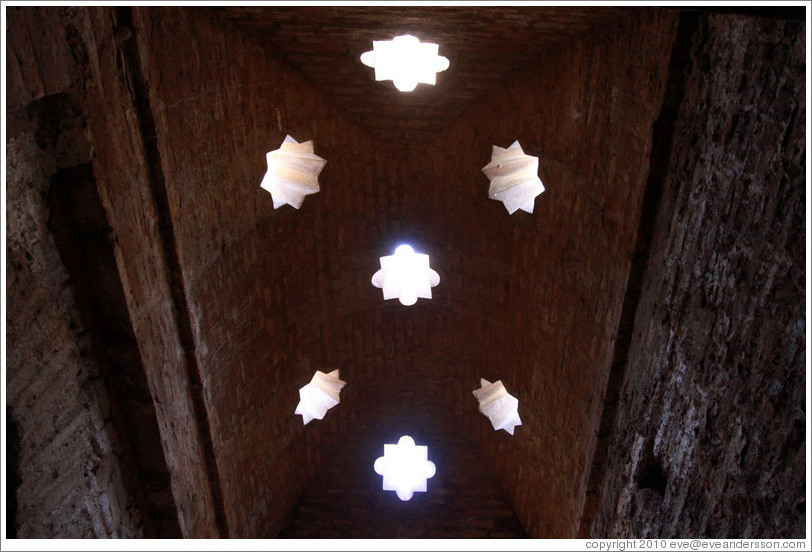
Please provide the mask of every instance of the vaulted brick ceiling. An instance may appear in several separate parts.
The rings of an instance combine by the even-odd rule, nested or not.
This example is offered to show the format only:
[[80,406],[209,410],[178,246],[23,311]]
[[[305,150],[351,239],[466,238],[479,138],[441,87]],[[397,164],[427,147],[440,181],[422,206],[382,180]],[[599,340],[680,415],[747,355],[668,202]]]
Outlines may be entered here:
[[[149,530],[195,537],[572,537],[615,522],[623,531],[622,494],[638,497],[639,472],[653,473],[640,490],[644,506],[665,496],[669,478],[693,484],[703,479],[680,464],[682,422],[696,388],[685,391],[668,378],[687,361],[670,358],[675,326],[686,350],[710,330],[706,301],[723,301],[716,279],[682,289],[663,309],[665,321],[631,339],[639,305],[661,302],[655,291],[640,299],[651,248],[675,250],[644,281],[677,289],[698,252],[668,245],[689,222],[668,226],[685,182],[715,182],[716,163],[703,164],[705,151],[745,156],[752,144],[728,144],[739,125],[775,124],[753,148],[767,151],[753,181],[785,171],[794,183],[798,109],[783,88],[770,97],[740,77],[755,58],[768,92],[795,77],[775,78],[759,35],[781,36],[769,23],[709,17],[688,9],[545,7],[297,7],[157,8],[123,7],[16,14],[10,84],[12,134],[23,146],[56,163],[13,171],[14,188],[52,228],[88,326],[99,325],[96,348],[112,359],[101,377],[129,420],[113,428],[132,442],[146,517],[175,507],[179,518]],[[437,43],[452,65],[431,85],[402,95],[358,60],[374,41],[404,33]],[[306,197],[302,209],[275,209],[260,185],[266,154],[288,135],[315,143],[315,152],[327,160],[318,194]],[[536,200],[536,213],[510,215],[488,196],[483,172],[493,145],[506,146],[518,139],[528,154],[538,157],[547,191]],[[379,260],[403,240],[429,255],[442,280],[432,299],[408,308],[383,298],[370,282]],[[383,446],[406,432],[428,446],[438,471],[426,492],[405,505],[381,489],[372,465]],[[659,417],[613,425],[627,365],[638,363],[631,402],[645,410],[651,387],[676,405],[673,456],[652,452]],[[305,427],[293,412],[301,388],[317,370],[337,369],[346,383],[339,406]],[[523,423],[512,437],[493,430],[471,394],[481,377],[502,382],[519,400]],[[29,240],[17,217],[12,224],[14,266],[27,266]],[[798,71],[792,33],[769,52],[783,55],[780,71]],[[20,269],[18,298],[59,288],[62,283],[38,285]],[[798,257],[793,238],[773,237],[785,260]],[[723,224],[710,216],[692,235],[698,239]],[[14,405],[40,404],[17,384]],[[791,403],[776,409],[783,425],[794,423]],[[20,347],[11,361],[24,374],[28,353]],[[771,114],[752,118],[737,111],[741,103]],[[663,193],[668,211],[656,231],[654,221]],[[22,335],[36,325],[22,315],[13,331]],[[749,326],[723,343],[751,342]],[[742,32],[750,42],[746,57],[737,46]],[[770,154],[775,144],[789,144],[787,153]],[[616,475],[624,490],[602,484]],[[712,308],[731,313],[739,307],[721,303]],[[747,219],[745,236],[760,236]],[[688,268],[662,269],[682,260]],[[646,422],[646,439],[634,433]],[[779,341],[775,350],[796,349]]]
[[[446,128],[471,108],[473,104],[538,62],[541,56],[555,56],[555,45],[582,40],[591,32],[616,25],[619,17],[633,13],[633,8],[600,7],[585,9],[578,7],[385,7],[344,7],[213,8],[212,17],[230,19],[268,49],[283,59],[350,114],[356,122],[379,135],[423,139]],[[412,34],[422,41],[439,43],[441,55],[451,59],[451,69],[438,74],[438,86],[420,86],[410,94],[397,94],[393,86],[374,82],[374,70],[359,63],[360,54],[372,48],[372,40],[388,40],[402,34]],[[556,74],[548,74],[545,79],[556,79]]]
[[[330,535],[337,524],[344,536],[535,535],[565,536],[578,530],[602,397],[613,349],[648,165],[652,122],[659,111],[676,13],[668,10],[508,8],[232,8],[207,10],[210,25],[242,40],[230,54],[244,71],[249,56],[265,55],[284,69],[246,75],[253,88],[245,93],[274,107],[260,115],[257,147],[275,148],[283,133],[315,141],[316,153],[327,159],[319,194],[307,198],[301,210],[268,210],[264,193],[255,193],[257,223],[253,225],[238,206],[221,199],[226,216],[213,226],[210,247],[183,218],[188,210],[211,218],[209,200],[178,188],[176,231],[203,376],[208,386],[206,415],[221,488],[226,524],[233,535],[266,534],[282,524],[279,512],[263,513],[263,496],[276,477],[289,478],[281,503],[303,500],[281,532],[286,536]],[[452,64],[435,85],[400,94],[389,82],[378,82],[358,58],[375,41],[402,32],[437,42]],[[520,138],[528,154],[542,157],[540,174],[550,187],[534,215],[507,216],[502,205],[486,199],[487,180],[481,172],[493,145],[506,146]],[[406,432],[428,446],[439,467],[432,494],[415,497],[405,509],[377,491],[377,476],[368,469],[383,446]],[[383,299],[369,281],[380,257],[405,240],[430,256],[442,279],[432,299],[408,308]],[[346,380],[342,403],[322,421],[286,434],[292,390],[307,382],[315,369],[338,369]],[[482,377],[503,382],[522,402],[523,424],[514,438],[492,430],[471,393]],[[187,77],[173,74],[175,64],[153,57],[149,63],[160,102],[174,107],[186,96],[176,89]],[[626,70],[621,44],[627,34],[640,41],[633,71]],[[175,107],[166,111],[168,134],[177,137],[190,124]],[[574,124],[592,134],[588,144],[573,145],[557,138]],[[203,121],[199,131],[218,145],[233,137]],[[176,32],[174,20],[155,17],[152,31],[157,37]],[[268,469],[245,478],[262,454],[274,455]],[[267,436],[268,445],[236,446],[255,434]],[[239,106],[232,94],[219,99],[226,111]],[[538,506],[533,495],[549,485],[549,496]],[[296,487],[318,467],[303,496]],[[205,58],[203,64],[230,65],[229,59]],[[179,142],[164,147],[179,162]],[[229,165],[212,178],[228,182]],[[264,100],[291,94],[295,101]],[[299,467],[303,456],[314,459],[309,467]],[[635,95],[618,95],[620,88],[635,89]],[[611,192],[597,184],[606,175]],[[261,164],[246,179],[261,175]]]

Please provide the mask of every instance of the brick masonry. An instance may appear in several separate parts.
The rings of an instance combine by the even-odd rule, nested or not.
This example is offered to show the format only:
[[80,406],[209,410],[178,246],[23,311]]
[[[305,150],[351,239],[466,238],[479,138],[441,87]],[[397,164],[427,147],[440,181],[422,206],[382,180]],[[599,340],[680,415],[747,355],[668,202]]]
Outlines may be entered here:
[[15,55],[8,64],[6,201],[6,356],[5,414],[19,424],[19,456],[13,466],[8,456],[9,469],[16,469],[21,486],[6,497],[9,504],[16,499],[18,524],[7,529],[20,538],[118,538],[143,536],[143,515],[127,482],[126,439],[115,427],[110,397],[94,347],[93,333],[81,315],[75,291],[54,236],[49,200],[54,179],[61,171],[90,162],[92,151],[81,103],[77,98],[82,76],[67,41],[42,41],[51,29],[64,37],[79,28],[83,19],[60,9],[45,13],[11,9],[9,15],[9,42]]
[[[152,400],[181,535],[188,537],[573,537],[596,502],[588,484],[611,366],[648,173],[654,125],[663,101],[679,11],[642,9],[537,61],[460,119],[421,130],[416,141],[378,140],[261,42],[223,21],[188,8],[119,8],[31,12],[9,71],[10,108],[23,114],[41,97],[70,91],[79,107],[79,132],[90,143],[74,162],[92,164],[137,353]],[[631,404],[618,410],[619,420],[649,419],[640,436],[653,436],[660,419],[648,407],[690,425],[702,411],[691,400],[708,382],[684,384],[694,362],[710,364],[734,350],[745,356],[730,365],[747,368],[749,390],[761,384],[756,359],[784,354],[786,378],[769,382],[774,433],[792,430],[785,440],[769,441],[764,427],[734,454],[742,473],[756,473],[763,460],[787,471],[804,455],[764,457],[772,444],[796,446],[804,421],[796,416],[800,313],[780,310],[787,335],[754,313],[797,298],[799,236],[788,222],[770,239],[780,253],[758,271],[740,260],[761,259],[752,218],[765,213],[790,222],[798,213],[804,111],[776,103],[777,127],[763,120],[772,97],[716,86],[716,66],[742,78],[748,66],[785,51],[786,73],[763,63],[764,89],[795,86],[797,52],[779,39],[787,29],[765,23],[745,54],[717,39],[757,32],[732,17],[713,17],[709,38],[686,93],[686,113],[699,107],[720,117],[706,149],[693,149],[707,118],[685,117],[675,148],[674,176],[662,208],[676,217],[651,239],[658,253],[641,302],[638,324],[652,323],[645,346],[636,333],[625,392]],[[48,370],[81,385],[81,336],[59,321],[78,315],[44,222],[47,209],[34,191],[43,190],[55,161],[33,155],[35,140],[22,123],[10,146],[10,258],[17,273],[9,303],[19,320],[7,376],[13,404],[42,415],[20,418],[22,457],[37,471],[61,465],[60,456],[36,451],[56,438],[37,430],[56,411],[89,421],[74,440],[81,462],[93,460],[92,443],[116,431],[95,429],[104,418],[105,397],[29,398],[22,389],[44,383],[23,351],[35,350]],[[643,457],[645,496],[678,478],[713,497],[752,488],[719,475],[711,487],[683,459],[700,459],[677,438],[695,427],[676,424],[649,454],[627,420],[615,433],[592,534],[633,534],[650,521],[649,531],[674,534],[662,517],[612,518],[616,503],[629,510],[643,499],[617,498]],[[138,535],[137,513],[128,506],[125,460],[112,462],[106,486],[113,523],[95,524],[61,513],[88,502],[99,520],[107,510],[92,478],[56,485],[31,493],[31,472],[22,472],[20,533],[46,535]],[[286,134],[315,143],[316,153],[327,160],[318,194],[306,197],[302,209],[273,209],[270,196],[260,186],[267,151],[278,148]],[[507,146],[515,140],[540,160],[540,175],[547,187],[533,214],[508,215],[501,204],[487,199],[486,165],[493,145]],[[405,240],[429,255],[442,280],[431,299],[408,308],[382,298],[369,281],[381,257]],[[382,490],[371,466],[383,446],[406,432],[428,446],[439,470],[427,493],[404,505]],[[734,230],[745,229],[743,242],[729,239],[726,257],[713,257],[713,242],[684,250],[686,228],[705,238],[727,204],[713,194],[722,183],[714,161],[724,158],[726,170],[772,177],[786,201],[732,186],[733,198],[756,193],[763,211],[748,212],[753,203],[738,199]],[[481,377],[501,380],[519,400],[523,422],[513,437],[493,430],[471,394]],[[294,413],[300,389],[315,372],[339,368],[346,383],[339,406],[306,427]],[[733,341],[706,359],[700,340],[668,337],[671,323],[703,337],[716,319],[695,314],[721,310]],[[724,526],[739,510],[720,510],[713,519],[687,526],[693,532],[770,534],[754,513],[749,526]],[[764,481],[761,503],[740,502],[745,511],[768,504],[781,512],[798,511],[799,503],[783,504]],[[766,285],[752,286],[772,295],[722,293],[741,272]],[[720,278],[692,281],[693,263],[719,263]],[[62,507],[46,520],[30,513],[50,500]],[[769,153],[745,171],[750,146]],[[650,344],[664,356],[656,366],[643,363]],[[59,356],[45,356],[42,342],[58,344]],[[747,143],[750,130],[764,132],[764,143]],[[764,341],[764,348],[746,352],[750,337]],[[669,289],[669,306],[661,312],[661,289]],[[691,511],[686,494],[673,512]],[[776,484],[798,480],[778,470]],[[717,107],[736,97],[729,113]],[[56,35],[52,44],[31,37]]]
[[[622,31],[599,34],[587,43],[560,51],[556,60],[539,60],[539,71],[511,81],[431,143],[384,143],[383,158],[388,161],[375,202],[365,203],[365,216],[372,216],[371,233],[383,226],[378,255],[389,254],[400,239],[429,254],[442,280],[430,300],[409,308],[380,304],[380,291],[367,287],[354,312],[330,319],[342,320],[343,332],[331,332],[325,345],[328,366],[348,367],[347,401],[351,425],[367,427],[374,412],[382,428],[414,427],[428,435],[439,433],[433,426],[443,421],[447,432],[465,432],[517,514],[525,530],[512,535],[569,538],[577,529],[596,423],[631,253],[654,116],[658,110],[666,73],[663,53],[669,51],[675,19],[647,14],[628,20]],[[480,169],[490,161],[491,144],[506,147],[519,138],[527,153],[541,157],[541,177],[549,189],[536,202],[536,213],[509,216],[501,204],[487,199],[488,181]],[[471,393],[481,378],[501,379],[519,401],[523,423],[512,437],[493,430]],[[296,535],[326,534],[325,523],[307,524],[326,500],[317,483],[291,523]],[[456,536],[467,530],[464,522],[445,526],[423,527],[431,536]],[[436,440],[464,461],[473,454],[471,449]],[[394,414],[404,419],[406,407],[424,413],[419,419],[399,425]],[[396,534],[395,521],[371,523],[383,534]],[[371,253],[366,274],[357,276],[364,287],[378,263]],[[646,55],[625,59],[618,51],[631,48]],[[378,519],[377,513],[357,508],[362,519]],[[524,93],[550,87],[550,98]],[[624,88],[640,91],[633,99],[619,93]],[[327,489],[347,489],[348,483],[327,484]],[[367,506],[380,499],[376,493],[365,496]],[[504,510],[492,507],[494,519]],[[583,345],[576,336],[590,336]],[[384,434],[396,440],[395,429]],[[589,132],[589,142],[577,138]],[[305,335],[318,335],[315,326]]]
[[[354,309],[368,277],[356,267],[347,271],[349,260],[359,258],[366,218],[359,218],[365,195],[352,187],[370,187],[372,162],[368,138],[307,84],[244,35],[203,18],[188,17],[183,10],[140,11],[139,35],[145,37],[145,62],[172,219],[192,325],[202,388],[222,487],[223,505],[231,537],[268,538],[277,534],[306,483],[324,459],[320,449],[336,439],[337,427],[301,428],[301,418],[293,415],[301,388],[318,368],[329,372],[321,354],[333,345],[326,326],[340,323],[348,309]],[[306,199],[299,213],[287,206],[275,211],[269,194],[258,186],[266,169],[265,153],[280,146],[287,133],[299,141],[314,140],[316,154],[328,160],[320,180],[323,191]],[[176,140],[182,135],[200,137],[179,149]],[[344,348],[350,358],[359,359],[363,352]],[[350,365],[348,358],[335,367]],[[360,326],[348,334],[351,341]]]
[[[98,196],[110,225],[110,242],[138,349],[139,361],[145,370],[155,412],[146,414],[145,424],[159,423],[161,447],[149,451],[153,457],[141,458],[143,467],[152,468],[168,464],[173,492],[168,497],[160,490],[160,477],[140,481],[141,489],[131,489],[136,495],[150,485],[159,485],[152,494],[166,499],[157,508],[170,507],[170,512],[179,512],[179,524],[184,533],[210,537],[217,534],[210,497],[207,502],[208,479],[200,471],[202,453],[188,398],[189,384],[182,367],[171,308],[167,298],[166,269],[161,266],[161,253],[156,238],[154,209],[150,202],[135,112],[121,67],[115,28],[115,14],[111,10],[72,8],[62,9],[14,8],[11,13],[15,37],[15,63],[10,64],[9,108],[22,116],[42,97],[49,101],[61,94],[72,99],[81,122],[71,129],[71,115],[54,111],[48,114],[47,123],[58,128],[55,157],[68,168],[83,162],[92,162],[92,174],[98,185]],[[42,504],[52,500],[68,511],[81,511],[102,501],[89,479],[86,492],[83,485],[73,485],[70,496],[56,487],[36,494],[26,494],[24,476],[18,496],[21,513],[27,507],[48,514]],[[89,399],[76,398],[64,405],[40,394],[39,408],[23,408],[22,412],[38,412],[70,420],[66,425],[79,423],[71,408],[80,413],[99,411],[104,420],[110,403],[98,393]],[[68,523],[67,534],[79,536],[100,535],[92,520],[53,515],[53,521],[35,524],[28,532],[21,529],[20,536],[57,536],[48,524]],[[97,344],[36,328],[49,311],[35,311],[19,318],[21,322],[34,321],[29,327],[38,338],[71,349],[81,342],[91,358],[100,351]],[[29,171],[50,171],[51,157],[23,162],[19,172],[10,172],[9,182],[23,187]],[[45,384],[10,355],[8,376],[9,388],[30,379]],[[52,253],[49,262],[31,266],[37,278],[65,272]],[[52,459],[70,474],[85,463],[91,463],[98,452],[86,452],[88,459],[68,462],[58,456]],[[20,421],[24,462],[28,432],[26,422]],[[25,236],[20,245],[23,251],[37,243],[37,236]],[[131,525],[139,526],[148,513],[132,514]],[[76,438],[74,446],[90,445],[96,437]],[[83,139],[86,150],[83,158],[75,153]],[[117,510],[112,519],[127,519],[128,513]],[[18,232],[15,219],[10,217],[10,233]],[[105,529],[111,537],[121,530],[115,526]],[[14,399],[9,401],[16,412],[22,411]],[[43,219],[48,213],[40,213],[31,220]],[[103,295],[103,290],[90,290],[90,294]],[[120,534],[133,535],[136,528]],[[59,356],[50,357],[59,366]],[[116,474],[115,460],[110,472]]]
[[32,131],[11,136],[7,148],[8,187],[7,276],[7,379],[6,396],[11,416],[20,424],[21,450],[18,462],[21,485],[17,494],[19,523],[16,530],[20,538],[140,537],[141,530],[135,521],[139,514],[127,510],[133,504],[123,484],[120,471],[118,437],[112,425],[106,389],[92,355],[89,337],[78,310],[74,293],[60,259],[57,247],[48,229],[48,208],[45,202],[50,184],[49,168],[56,171],[53,153],[38,147]]
[[804,302],[805,110],[803,102],[804,33],[802,22],[709,16],[695,30],[684,99],[676,124],[676,140],[651,248],[652,254],[633,332],[626,377],[621,390],[617,420],[607,451],[608,458],[591,535],[621,537],[803,538],[805,534],[805,439],[805,315]]
[[[457,391],[466,402],[481,376],[491,381],[498,379],[519,399],[522,422],[513,438],[494,432],[468,401],[463,406],[464,422],[477,440],[531,537],[562,538],[573,537],[579,520],[600,409],[631,258],[654,121],[660,109],[675,21],[671,14],[641,12],[618,27],[556,51],[556,56],[538,60],[537,70],[520,75],[454,125],[454,130],[445,137],[430,181],[437,187],[432,203],[446,207],[449,213],[435,233],[443,239],[441,254],[448,274],[444,295],[458,330],[449,337],[461,358]],[[488,180],[480,171],[489,161],[491,145],[508,146],[517,139],[526,153],[540,158],[540,175],[547,189],[536,201],[534,214],[508,214],[501,203],[487,199]]]

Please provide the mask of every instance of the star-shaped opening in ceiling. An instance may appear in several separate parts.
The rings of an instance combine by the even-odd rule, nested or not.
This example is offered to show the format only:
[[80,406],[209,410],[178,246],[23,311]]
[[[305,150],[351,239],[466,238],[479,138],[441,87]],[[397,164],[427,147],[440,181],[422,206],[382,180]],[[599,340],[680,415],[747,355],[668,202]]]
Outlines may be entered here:
[[268,168],[260,185],[272,195],[274,210],[287,203],[296,209],[301,207],[305,195],[314,194],[320,190],[318,176],[326,163],[324,159],[314,154],[313,141],[299,143],[288,134],[279,149],[268,152],[266,156]]
[[427,492],[427,479],[432,478],[436,472],[436,465],[427,459],[427,446],[416,445],[412,437],[407,435],[400,438],[397,444],[384,444],[384,456],[377,458],[374,464],[374,471],[383,477],[383,491],[396,491],[398,498],[402,501],[407,501],[411,499],[414,492]]
[[500,380],[491,383],[484,379],[480,379],[481,387],[472,392],[479,402],[479,411],[489,418],[495,430],[503,429],[513,436],[515,426],[521,425],[521,420],[518,413],[518,399],[509,394]]
[[517,139],[508,149],[493,145],[491,162],[482,169],[483,173],[490,179],[488,197],[502,202],[510,215],[519,209],[533,214],[535,198],[542,193],[545,189],[538,175],[539,161],[538,157],[525,155]]
[[409,92],[415,89],[418,83],[434,85],[436,81],[436,74],[448,68],[450,64],[448,58],[438,55],[439,45],[435,43],[421,43],[416,37],[409,35],[402,35],[387,41],[373,41],[373,50],[363,53],[360,59],[365,65],[375,68],[375,81],[392,80],[397,89],[403,92]]
[[400,245],[395,251],[394,255],[380,257],[381,269],[374,273],[371,281],[374,286],[382,288],[384,300],[397,298],[404,305],[409,306],[415,304],[418,298],[431,299],[431,288],[437,286],[440,280],[439,274],[430,267],[428,255],[415,253],[414,249],[407,245]]
[[329,409],[340,403],[339,393],[346,383],[339,379],[339,370],[335,370],[327,374],[317,370],[310,382],[299,390],[300,401],[296,407],[295,414],[302,416],[304,426],[314,419],[322,420]]

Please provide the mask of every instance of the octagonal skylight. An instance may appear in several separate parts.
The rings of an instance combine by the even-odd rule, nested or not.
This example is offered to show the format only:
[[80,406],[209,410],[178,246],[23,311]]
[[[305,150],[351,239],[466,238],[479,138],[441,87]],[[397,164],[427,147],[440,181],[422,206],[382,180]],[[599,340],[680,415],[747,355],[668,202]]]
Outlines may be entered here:
[[409,92],[414,90],[419,82],[434,85],[436,81],[436,73],[443,71],[449,67],[450,63],[446,57],[438,55],[439,45],[434,43],[421,43],[416,37],[409,35],[402,35],[388,41],[373,41],[373,50],[363,53],[360,59],[365,65],[375,68],[375,81],[392,80],[397,89],[403,92]]
[[488,197],[502,202],[510,215],[520,209],[533,214],[535,198],[545,190],[543,184],[538,175],[539,163],[538,157],[526,155],[517,139],[509,148],[503,148],[493,145],[491,162],[482,169],[483,173],[491,180]]
[[432,478],[436,472],[436,465],[427,459],[429,447],[417,445],[411,436],[401,436],[397,444],[384,444],[384,456],[377,458],[374,464],[374,471],[383,476],[383,491],[395,491],[400,500],[407,501],[411,499],[414,492],[427,492],[427,479]]
[[415,304],[418,298],[431,299],[431,288],[437,286],[440,280],[439,274],[430,267],[428,255],[416,253],[412,247],[404,244],[397,247],[393,255],[380,257],[381,269],[374,273],[371,281],[374,286],[382,288],[384,300],[397,298],[404,305],[409,306]]
[[284,140],[279,149],[267,152],[266,157],[268,167],[260,186],[272,195],[274,210],[285,204],[289,204],[296,209],[300,209],[305,195],[317,193],[320,189],[318,181],[318,176],[327,161],[315,154],[312,140],[300,143],[288,135]]

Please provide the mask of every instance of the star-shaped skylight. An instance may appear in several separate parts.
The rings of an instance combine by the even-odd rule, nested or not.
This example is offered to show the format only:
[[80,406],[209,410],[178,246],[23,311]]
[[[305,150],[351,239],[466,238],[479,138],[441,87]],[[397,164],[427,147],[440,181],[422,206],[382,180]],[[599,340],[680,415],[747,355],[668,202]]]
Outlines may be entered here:
[[381,269],[374,274],[371,281],[374,286],[383,289],[384,300],[398,298],[402,304],[407,306],[415,304],[418,298],[431,299],[431,288],[437,286],[440,280],[439,274],[430,268],[428,255],[415,253],[414,249],[407,245],[402,245],[395,249],[394,255],[386,256],[380,258]]
[[535,198],[542,193],[545,189],[538,175],[539,161],[538,157],[525,155],[517,139],[508,149],[493,145],[491,162],[482,169],[483,173],[490,179],[489,198],[502,201],[509,214],[513,214],[516,210],[521,209],[529,213],[533,212]]
[[518,399],[509,394],[500,380],[491,383],[481,378],[481,387],[472,392],[479,402],[479,411],[489,418],[495,430],[503,429],[513,436],[515,426],[521,425],[521,420],[518,413]]
[[384,456],[377,458],[374,464],[374,471],[383,476],[383,491],[395,491],[400,500],[407,501],[411,499],[414,492],[427,492],[427,479],[432,478],[436,472],[436,465],[427,459],[427,446],[418,446],[409,435],[400,438],[397,444],[384,444]]
[[284,140],[280,148],[267,153],[266,157],[268,168],[260,186],[272,195],[274,210],[287,203],[298,210],[301,206],[305,195],[313,194],[319,191],[318,176],[327,161],[314,154],[314,147],[312,141],[298,143],[295,139],[288,135]]
[[322,420],[329,409],[337,405],[340,401],[340,391],[346,383],[339,379],[339,370],[335,370],[327,374],[317,370],[310,383],[299,389],[300,400],[294,413],[302,416],[305,425],[314,419]]
[[403,92],[409,92],[415,89],[418,83],[435,85],[437,73],[449,68],[449,59],[438,55],[439,45],[434,43],[421,43],[416,37],[409,35],[402,35],[388,41],[373,41],[373,50],[363,53],[360,59],[365,65],[375,68],[375,81],[392,80],[397,88]]

